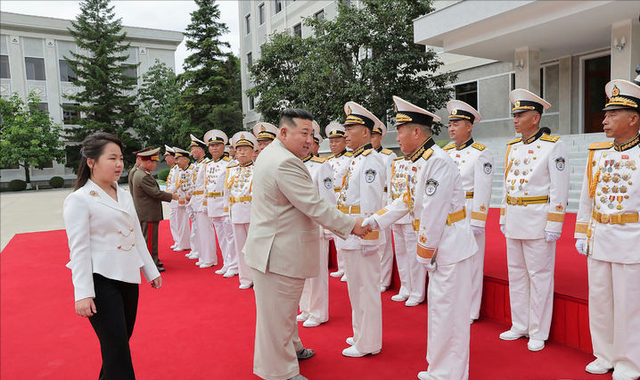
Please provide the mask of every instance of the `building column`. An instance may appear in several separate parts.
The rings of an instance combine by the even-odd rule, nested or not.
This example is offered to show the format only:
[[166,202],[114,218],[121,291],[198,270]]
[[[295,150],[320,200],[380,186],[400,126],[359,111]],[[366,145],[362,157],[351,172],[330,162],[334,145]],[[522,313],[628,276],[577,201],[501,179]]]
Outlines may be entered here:
[[575,132],[572,127],[572,90],[571,84],[572,75],[571,56],[566,56],[559,59],[559,81],[558,85],[559,91],[559,102],[558,106],[559,114],[559,128],[558,133],[562,135],[567,134],[578,133],[576,128]]
[[539,50],[530,49],[529,47],[523,47],[516,49],[514,57],[515,87],[518,88],[526,89],[536,94],[540,95],[540,55]]
[[640,27],[634,24],[631,19],[626,19],[612,24],[611,31],[611,79],[619,79],[630,80],[634,79],[637,75],[635,71],[636,65],[640,63]]

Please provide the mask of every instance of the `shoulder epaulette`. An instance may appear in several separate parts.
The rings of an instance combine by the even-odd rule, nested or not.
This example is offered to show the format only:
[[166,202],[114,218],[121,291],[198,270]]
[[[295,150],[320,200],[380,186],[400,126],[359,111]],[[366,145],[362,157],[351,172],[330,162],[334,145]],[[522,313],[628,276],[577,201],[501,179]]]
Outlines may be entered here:
[[188,169],[193,169],[194,168],[194,164],[193,163],[189,165]]
[[612,147],[614,143],[613,141],[609,141],[607,142],[600,142],[589,144],[591,145],[587,148],[590,150],[593,150],[608,149]]
[[232,160],[228,157],[224,157],[221,159],[227,162],[231,161]]
[[369,149],[365,150],[362,154],[364,156],[366,156],[370,154],[373,150],[374,149]]
[[379,152],[386,155],[390,155],[394,152],[393,151],[389,149],[384,148]]
[[558,141],[560,137],[558,136],[546,135],[542,135],[540,138],[540,140],[552,142],[554,142],[554,143]]
[[486,146],[480,143],[476,143],[478,142],[474,143],[473,142],[472,147],[473,147],[481,151],[487,148],[486,147]]
[[507,143],[507,145],[512,145],[521,141],[522,141],[522,138],[519,138],[515,139]]
[[231,168],[236,167],[240,164],[237,163],[233,163],[235,164],[228,165],[227,168],[227,169]]
[[327,161],[329,159],[335,158],[335,154],[331,154],[331,155],[327,157]]
[[447,151],[453,149],[455,147],[455,143],[450,143],[443,147],[443,150]]
[[433,150],[432,148],[428,148],[422,155],[422,159],[423,157],[425,160],[429,159],[429,157],[433,154]]
[[346,152],[344,155],[348,157],[352,157],[353,155],[353,153],[351,152]]
[[403,160],[404,158],[404,156],[400,156],[395,158],[394,157],[394,161],[396,161]]
[[314,162],[323,163],[326,161],[326,158],[322,157],[312,157],[310,160]]

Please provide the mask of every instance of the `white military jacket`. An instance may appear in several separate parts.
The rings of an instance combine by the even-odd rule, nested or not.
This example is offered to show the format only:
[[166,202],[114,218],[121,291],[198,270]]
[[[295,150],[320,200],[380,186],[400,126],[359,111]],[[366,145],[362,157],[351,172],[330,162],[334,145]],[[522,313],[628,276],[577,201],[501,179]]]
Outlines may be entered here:
[[191,184],[191,197],[188,205],[192,212],[206,212],[205,184],[206,180],[206,167],[209,160],[203,157],[193,164]]
[[[407,172],[411,165],[411,161],[404,158],[403,156],[394,159],[391,170],[390,178],[388,182],[388,196],[386,204],[390,204],[397,199],[402,197],[407,191]],[[408,224],[412,223],[410,216],[408,213],[398,220],[395,224]]]
[[344,177],[349,167],[353,154],[345,149],[344,151],[336,155],[332,155],[328,157],[326,162],[329,164],[333,172],[333,181],[336,201],[338,199]]
[[333,171],[329,163],[327,163],[326,158],[319,157],[315,157],[310,154],[302,159],[310,174],[313,182],[317,187],[320,197],[328,201],[330,204],[335,205],[336,201],[333,180]]
[[462,184],[465,191],[467,216],[472,226],[484,228],[485,226],[491,199],[494,160],[492,152],[486,148],[483,144],[475,143],[472,138],[457,147],[455,143],[451,143],[444,147],[444,148],[457,166],[462,179]]
[[236,164],[227,166],[227,171],[225,183],[225,200],[230,216],[231,222],[237,224],[250,223],[252,192],[252,182],[254,166],[252,160],[245,164]]
[[[176,191],[175,183],[177,182],[178,178],[178,173],[180,170],[177,164],[174,164],[170,169],[169,173],[166,180],[166,191],[172,193]],[[178,207],[178,201],[173,198],[169,204],[169,207],[173,209]]]
[[173,180],[172,189],[175,189],[175,193],[178,195],[178,199],[176,201],[179,207],[186,207],[190,199],[192,190],[191,185],[192,171],[194,170],[193,165],[191,165],[183,170],[178,167]]
[[546,135],[539,131],[525,141],[519,138],[508,143],[505,162],[505,178],[500,220],[500,224],[505,226],[505,237],[515,239],[539,239],[544,238],[544,231],[561,234],[568,198],[570,169],[567,160],[567,153],[565,145],[558,137]]
[[477,251],[477,245],[465,213],[465,195],[461,178],[456,166],[445,151],[439,148],[430,137],[413,153],[407,158],[411,162],[407,169],[408,187],[403,195],[376,213],[374,217],[381,229],[385,229],[405,215],[410,213],[414,228],[418,234],[417,260],[424,264],[431,263],[434,259],[438,266],[449,265],[462,261],[474,255]]
[[112,279],[130,283],[141,283],[140,272],[141,268],[148,282],[160,276],[160,275],[148,251],[131,194],[116,186],[118,202],[92,181],[88,180],[84,186],[67,196],[63,206],[63,215],[67,234],[70,253],[70,260],[66,266],[72,271],[75,301],[95,296],[93,272]]
[[624,264],[640,264],[640,256],[638,252],[640,244],[640,169],[640,134],[625,144],[617,145],[613,142],[595,143],[590,146],[586,172],[583,182],[575,231],[575,239],[588,239],[587,252],[593,259]]
[[221,217],[228,214],[228,209],[225,211],[226,206],[224,197],[226,173],[226,169],[230,164],[230,158],[226,157],[221,157],[216,161],[212,159],[208,163],[206,167],[206,196],[208,215],[210,217]]
[[398,156],[392,150],[380,147],[377,151],[381,156],[383,160],[386,169],[385,173],[384,201],[385,203],[388,195],[388,182],[391,175],[391,168],[395,158]]
[[[385,173],[386,168],[380,155],[372,147],[370,143],[355,149],[351,162],[343,180],[337,204],[339,210],[354,217],[368,217],[383,207],[383,193]],[[385,235],[380,231],[374,230],[362,239],[354,235],[350,235],[342,245],[342,249],[356,250],[364,246],[378,246],[385,243]]]

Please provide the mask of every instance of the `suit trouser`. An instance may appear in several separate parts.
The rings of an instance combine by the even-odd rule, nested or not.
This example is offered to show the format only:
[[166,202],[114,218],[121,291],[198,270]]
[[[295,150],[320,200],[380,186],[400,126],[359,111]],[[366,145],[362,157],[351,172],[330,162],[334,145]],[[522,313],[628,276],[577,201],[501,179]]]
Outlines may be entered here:
[[249,227],[249,223],[232,223],[233,229],[234,240],[236,251],[237,258],[238,262],[238,272],[240,285],[251,285],[253,282],[251,268],[246,264],[244,255],[242,251],[246,242]]
[[158,233],[159,221],[140,221],[140,223],[143,235],[147,243],[147,247],[155,264],[158,265],[159,261],[158,252]]
[[98,312],[88,318],[100,342],[102,361],[102,366],[99,377],[100,380],[128,380],[135,379],[130,350],[129,341],[133,331],[136,318],[139,291],[138,284],[133,284],[107,278],[95,273],[93,274],[95,294],[94,302]]
[[196,255],[194,256],[199,256],[199,240],[198,236],[199,236],[198,224],[196,221],[196,213],[190,213],[189,218],[191,221],[191,231],[189,241],[190,239],[191,254]]
[[231,270],[237,273],[238,267],[237,256],[233,236],[233,230],[229,216],[224,216],[220,217],[213,217],[211,218],[221,248],[223,260],[223,268],[226,270]]
[[469,378],[470,327],[469,318],[471,283],[471,257],[455,264],[444,266],[438,266],[434,272],[429,273],[428,297],[428,322],[427,351],[428,373],[431,380],[465,380]]
[[176,217],[175,215],[177,234],[175,240],[178,249],[187,250],[191,248],[190,239],[190,229],[189,218],[185,207],[179,207],[175,209]]
[[542,340],[547,340],[549,333],[552,316],[553,306],[555,247],[555,242],[547,242],[543,239],[520,240],[507,238],[507,253],[510,303],[511,307],[512,330],[517,333],[528,335],[531,339]]
[[417,261],[416,250],[417,252],[417,235],[413,228],[412,224],[392,224],[396,258],[401,285],[399,294],[409,300],[420,303],[424,301],[425,297],[426,269]]
[[215,231],[205,208],[205,211],[196,212],[195,215],[196,224],[198,225],[198,235],[196,236],[198,240],[198,253],[201,264],[202,263],[217,265],[217,249],[215,237]]
[[306,279],[300,302],[300,311],[310,317],[308,318],[316,321],[322,323],[329,321],[329,297],[328,266],[329,242],[321,236],[319,246],[319,259],[320,263],[318,276]]
[[475,237],[478,248],[478,252],[472,258],[472,271],[471,276],[472,286],[470,319],[479,319],[482,296],[484,272],[483,273],[484,263],[485,241],[486,235],[484,232],[475,236]]
[[[380,260],[377,253],[364,256],[362,249],[350,250],[344,249],[345,266],[348,274],[348,293],[352,308],[352,325],[356,349],[362,353],[369,353],[381,350],[382,344],[382,321],[380,283]],[[378,249],[382,249],[381,245]]]
[[170,204],[170,212],[169,216],[170,230],[172,238],[174,242],[176,245],[179,239],[179,231],[177,218],[178,212],[178,207],[177,202],[174,204],[172,203],[176,201],[172,201]]
[[589,317],[594,356],[613,366],[614,370],[632,378],[638,378],[640,374],[640,264],[622,264],[596,260],[588,258],[589,300]]
[[392,240],[392,228],[388,228],[384,230],[385,238],[385,243],[379,252],[380,259],[381,273],[380,285],[385,287],[389,287],[391,283],[393,266],[393,256],[394,256]]
[[253,278],[255,282],[254,289],[256,304],[256,327],[253,372],[263,379],[276,380],[284,380],[295,376],[300,373],[296,352],[304,348],[299,338],[296,318],[296,314],[305,281],[301,278],[293,278],[269,272],[263,273],[255,269],[251,268]]

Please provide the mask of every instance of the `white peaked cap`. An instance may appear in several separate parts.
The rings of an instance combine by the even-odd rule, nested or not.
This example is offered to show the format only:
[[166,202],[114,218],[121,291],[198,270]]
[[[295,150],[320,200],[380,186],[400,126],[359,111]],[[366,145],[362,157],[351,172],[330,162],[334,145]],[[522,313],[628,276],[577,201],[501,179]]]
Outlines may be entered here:
[[345,129],[343,125],[339,123],[335,122],[332,122],[326,126],[325,129],[325,135],[330,139],[336,137],[344,137],[345,135]]
[[460,100],[450,100],[447,104],[447,110],[449,114],[449,120],[468,120],[473,124],[477,123],[481,120],[481,116],[479,112],[474,108],[467,103]]
[[397,96],[393,96],[394,106],[396,113],[396,120],[395,125],[397,126],[412,122],[428,126],[431,126],[432,123],[441,121],[441,118],[434,114],[407,101]]
[[518,113],[525,112],[531,110],[535,110],[541,113],[545,110],[551,108],[551,104],[542,98],[531,92],[525,89],[520,89],[515,89],[509,93],[509,98],[512,105],[513,103],[512,113]]
[[278,135],[278,128],[272,124],[265,122],[258,122],[253,128],[253,133],[257,140],[261,140],[265,139],[274,140]]
[[165,144],[164,147],[165,145],[165,151],[169,153],[174,153],[174,149],[171,147]]
[[386,132],[386,126],[373,114],[365,108],[357,103],[350,101],[344,104],[344,111],[347,117],[343,125],[363,125],[372,130],[376,128],[384,129]]
[[255,136],[251,132],[247,131],[241,131],[234,134],[231,140],[231,144],[235,148],[242,146],[249,146],[253,148],[253,149],[257,148],[257,140]]
[[605,85],[605,90],[608,100],[603,110],[626,109],[631,109],[640,112],[640,86],[632,82],[624,80],[617,79],[611,81]]
[[188,158],[190,154],[188,151],[177,147],[173,147],[173,150],[176,155],[176,157],[186,157]]
[[218,143],[227,144],[228,142],[228,138],[226,134],[222,131],[221,130],[213,129],[214,130],[209,130],[204,136],[204,141],[208,144],[214,143]]
[[190,134],[191,144],[190,146],[192,147],[194,146],[198,146],[204,149],[206,149],[207,145],[206,143],[196,137],[192,134]]

